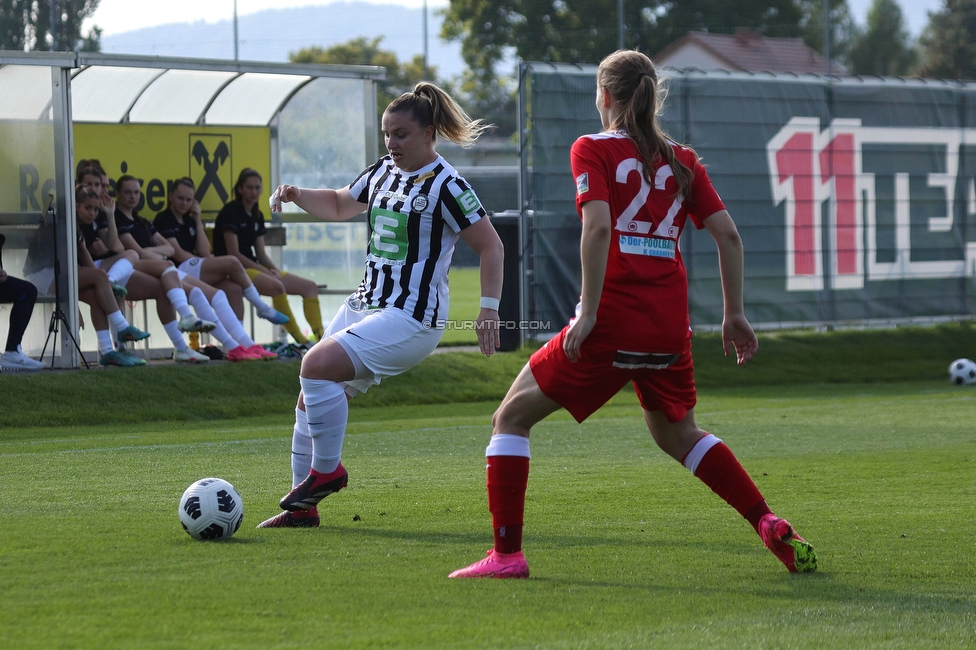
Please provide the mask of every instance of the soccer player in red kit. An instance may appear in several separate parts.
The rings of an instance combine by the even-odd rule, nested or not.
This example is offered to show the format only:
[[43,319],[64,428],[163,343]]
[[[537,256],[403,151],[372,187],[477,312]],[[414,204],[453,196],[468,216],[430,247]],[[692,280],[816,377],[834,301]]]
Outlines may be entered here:
[[677,242],[687,220],[708,231],[717,244],[724,302],[723,343],[727,355],[734,349],[739,366],[747,362],[758,349],[758,340],[743,311],[743,244],[730,216],[693,149],[673,143],[661,130],[655,118],[664,99],[653,62],[638,51],[617,51],[602,61],[598,69],[596,103],[604,129],[600,134],[581,136],[572,147],[571,159],[581,220],[582,293],[575,315],[567,327],[530,358],[493,416],[493,435],[486,451],[488,504],[494,531],[494,546],[483,560],[449,574],[453,577],[527,578],[530,572],[521,548],[525,494],[529,469],[529,434],[532,426],[561,407],[582,422],[632,380],[647,424],[658,447],[680,462],[749,521],[769,549],[794,573],[816,570],[815,550],[787,522],[773,514],[757,487],[731,451],[719,438],[697,427],[694,417],[696,394],[693,371],[687,277]]

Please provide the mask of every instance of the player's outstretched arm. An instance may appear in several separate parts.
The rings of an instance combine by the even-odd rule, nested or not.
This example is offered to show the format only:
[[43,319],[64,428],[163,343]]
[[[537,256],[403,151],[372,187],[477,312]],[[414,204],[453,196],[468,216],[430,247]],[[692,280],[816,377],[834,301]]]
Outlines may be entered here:
[[317,189],[307,188],[301,188],[291,185],[284,184],[277,187],[268,199],[271,212],[281,212],[283,203],[293,203],[309,214],[327,221],[343,221],[351,219],[362,212],[365,206],[354,199],[346,187],[338,190],[322,188]]
[[[495,230],[490,223],[488,218],[483,218],[461,231],[460,237],[479,258],[481,294],[483,298],[500,299],[503,281],[504,247]],[[476,328],[480,351],[486,356],[491,356],[500,345],[499,316],[497,309],[483,306],[480,310],[476,323]]]
[[754,355],[758,348],[758,340],[744,313],[743,294],[743,272],[744,264],[742,240],[733,221],[726,209],[710,215],[705,221],[705,227],[715,241],[718,249],[721,280],[723,291],[724,313],[722,333],[725,353],[727,357],[734,347],[738,365],[743,365]]

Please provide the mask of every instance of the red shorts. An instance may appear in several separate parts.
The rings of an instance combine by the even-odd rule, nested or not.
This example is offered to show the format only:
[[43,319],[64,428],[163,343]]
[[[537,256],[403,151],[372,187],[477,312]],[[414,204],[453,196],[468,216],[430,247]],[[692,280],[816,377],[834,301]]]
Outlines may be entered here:
[[592,346],[583,345],[577,363],[570,362],[563,349],[563,341],[568,328],[564,328],[559,334],[531,356],[529,363],[535,379],[543,393],[569,412],[578,422],[582,422],[619,392],[631,380],[641,405],[646,411],[662,411],[670,423],[680,422],[696,404],[697,399],[691,350],[675,355],[627,352],[610,349],[594,350]]

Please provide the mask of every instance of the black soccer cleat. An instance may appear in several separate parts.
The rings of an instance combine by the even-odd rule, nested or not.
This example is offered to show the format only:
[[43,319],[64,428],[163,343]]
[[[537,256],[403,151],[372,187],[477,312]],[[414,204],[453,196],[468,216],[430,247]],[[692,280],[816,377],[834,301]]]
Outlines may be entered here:
[[310,473],[308,477],[281,499],[279,506],[284,510],[291,511],[307,510],[313,508],[324,498],[346,487],[348,483],[348,474],[340,463],[335,471],[327,475],[323,475]]

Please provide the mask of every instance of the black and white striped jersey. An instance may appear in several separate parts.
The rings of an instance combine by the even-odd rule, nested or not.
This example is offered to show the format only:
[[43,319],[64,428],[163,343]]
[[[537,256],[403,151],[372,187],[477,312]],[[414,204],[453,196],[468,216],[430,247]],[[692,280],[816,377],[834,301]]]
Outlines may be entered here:
[[446,160],[439,155],[434,162],[414,172],[405,172],[397,168],[389,156],[385,156],[364,171],[349,187],[352,197],[368,206],[368,239],[365,274],[354,296],[370,307],[396,307],[405,311],[419,322],[435,324],[448,318],[449,302],[448,275],[453,253],[460,231],[481,219],[486,213],[474,191]]

